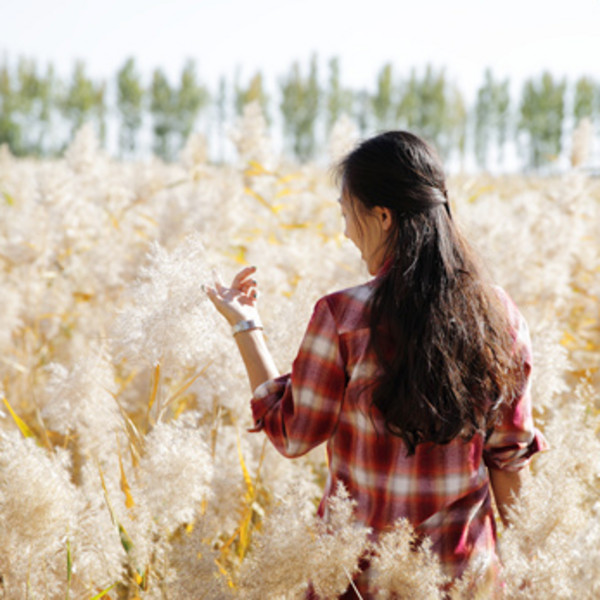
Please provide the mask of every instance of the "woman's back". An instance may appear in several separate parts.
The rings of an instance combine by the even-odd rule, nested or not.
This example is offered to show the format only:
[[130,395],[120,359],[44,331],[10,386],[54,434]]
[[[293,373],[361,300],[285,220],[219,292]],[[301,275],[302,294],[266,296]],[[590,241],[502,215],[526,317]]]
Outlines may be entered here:
[[[486,463],[498,468],[518,468],[540,445],[532,423],[527,386],[523,386],[523,395],[504,405],[497,424],[486,440],[480,432],[466,440],[459,437],[444,445],[427,442],[419,444],[411,457],[402,439],[386,430],[384,418],[371,401],[371,386],[378,362],[369,344],[369,331],[366,307],[375,282],[370,283],[327,295],[317,303],[291,373],[257,388],[252,406],[258,429],[263,429],[281,453],[290,457],[301,455],[322,442],[326,442],[329,462],[329,477],[319,511],[326,517],[327,498],[333,494],[341,481],[356,502],[356,519],[373,529],[373,535],[390,528],[398,518],[407,518],[418,533],[429,536],[447,574],[454,577],[460,575],[474,554],[489,564],[495,564],[495,530]],[[526,326],[515,307],[505,294],[500,293],[515,331],[515,344],[523,361],[529,365],[530,349]]]

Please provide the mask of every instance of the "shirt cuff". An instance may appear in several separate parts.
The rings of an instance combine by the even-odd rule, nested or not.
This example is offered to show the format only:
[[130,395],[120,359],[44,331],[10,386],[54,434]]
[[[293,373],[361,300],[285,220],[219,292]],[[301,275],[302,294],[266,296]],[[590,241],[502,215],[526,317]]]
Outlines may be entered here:
[[264,417],[269,410],[280,400],[289,379],[289,375],[284,375],[271,380],[268,380],[259,385],[254,391],[251,401],[251,407],[254,423],[254,427],[247,430],[250,432],[256,432],[261,431],[264,427]]
[[541,432],[535,429],[533,437],[528,444],[517,443],[499,447],[491,448],[484,452],[484,459],[487,467],[500,470],[513,471],[518,471],[527,466],[534,454],[549,449],[549,445]]

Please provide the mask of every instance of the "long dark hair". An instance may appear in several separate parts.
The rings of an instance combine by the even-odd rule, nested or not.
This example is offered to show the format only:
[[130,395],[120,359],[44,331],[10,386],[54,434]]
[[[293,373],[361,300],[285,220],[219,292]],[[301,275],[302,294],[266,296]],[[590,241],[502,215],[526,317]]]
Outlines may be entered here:
[[419,137],[404,131],[389,131],[363,142],[340,163],[338,171],[344,192],[350,197],[355,214],[367,213],[377,206],[389,208],[392,216],[391,231],[386,241],[385,262],[368,304],[371,347],[377,356],[379,369],[372,392],[372,404],[381,411],[388,431],[403,438],[409,455],[414,454],[417,445],[426,442],[445,444],[459,436],[469,439],[477,432],[485,432],[493,421],[500,403],[509,399],[522,382],[522,374],[513,356],[513,338],[506,313],[496,290],[485,280],[482,270],[451,217],[443,169],[433,149]]

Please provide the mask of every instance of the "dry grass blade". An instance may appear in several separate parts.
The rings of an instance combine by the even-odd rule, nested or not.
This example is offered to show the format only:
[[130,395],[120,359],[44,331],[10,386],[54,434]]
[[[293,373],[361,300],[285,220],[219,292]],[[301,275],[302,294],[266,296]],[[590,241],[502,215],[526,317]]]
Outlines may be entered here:
[[125,503],[127,508],[131,510],[135,505],[135,503],[131,494],[131,490],[127,479],[123,465],[120,447],[117,440],[118,459],[120,472],[120,486],[125,496]]
[[258,483],[260,478],[260,471],[264,459],[266,444],[266,439],[264,440],[254,483],[253,483],[249,473],[242,453],[241,444],[238,431],[237,440],[238,454],[246,488],[246,492],[244,500],[244,508],[239,528],[239,543],[237,549],[238,556],[242,561],[251,545],[251,535],[252,521],[255,511],[255,504],[257,496]]
[[9,412],[15,423],[25,438],[33,438],[40,444],[35,435],[32,431],[22,419],[17,415],[8,401],[4,395],[2,395],[2,399]]
[[261,163],[255,160],[250,160],[247,167],[244,172],[244,176],[251,177],[263,175],[276,175],[274,172],[270,171],[264,167]]
[[68,537],[66,542],[67,556],[67,583],[66,600],[69,600],[70,589],[71,585],[72,577],[72,559],[70,539]]
[[105,499],[113,524],[117,526],[122,546],[128,555],[133,547],[133,541],[122,524],[118,521],[111,502],[109,496],[103,472],[99,464],[97,466]]
[[269,202],[260,194],[251,188],[247,186],[244,190],[245,193],[250,196],[257,200],[260,204],[266,208],[275,215],[278,215],[281,210],[284,206],[281,204],[273,205]]
[[138,428],[123,408],[115,395],[113,395],[125,424],[125,432],[129,441],[128,445],[133,466],[137,467],[139,463],[141,450],[144,444],[144,440]]
[[154,369],[152,377],[152,383],[151,394],[148,403],[146,418],[147,428],[147,432],[150,428],[151,424],[151,410],[154,405],[158,395],[158,391],[160,379],[160,363],[157,363]]
[[219,561],[219,560],[215,558],[214,562],[221,575],[225,577],[227,581],[228,586],[232,589],[236,589],[236,586],[232,579],[230,575],[227,571]]
[[234,250],[225,254],[233,260],[238,264],[247,266],[248,262],[246,257],[247,249],[246,245],[239,245],[233,246]]
[[102,598],[108,594],[111,590],[117,586],[117,583],[113,583],[112,585],[93,596],[90,600],[98,600]]
[[169,398],[162,408],[161,412],[158,417],[156,421],[160,421],[169,407],[188,390],[195,381],[204,374],[213,363],[214,361],[211,360],[199,371],[182,384]]
[[[322,548],[317,563],[330,583],[329,571],[347,588],[355,571],[340,555],[351,543],[322,540],[314,512],[329,469],[322,449],[290,462],[265,447],[265,435],[245,434],[241,424],[250,423],[246,382],[232,339],[221,337],[220,317],[200,295],[198,284],[209,281],[210,266],[231,272],[251,263],[260,269],[261,317],[274,325],[267,340],[277,353],[282,371],[291,365],[317,297],[365,282],[367,275],[354,248],[344,237],[332,179],[319,164],[297,166],[272,151],[264,122],[249,117],[236,165],[216,163],[200,152],[179,163],[112,162],[103,152],[78,146],[70,156],[54,161],[15,158],[0,149],[0,257],[3,309],[0,315],[0,389],[6,397],[0,404],[0,490],[4,527],[0,552],[0,594],[10,598],[214,598],[291,598],[313,575],[303,570],[312,548]],[[535,460],[521,518],[500,534],[507,597],[600,599],[600,396],[600,180],[581,171],[542,177],[460,175],[448,181],[451,210],[490,269],[492,279],[507,290],[528,321],[535,355],[532,386],[535,419],[553,448]],[[388,574],[398,567],[400,581],[411,575],[416,595],[431,589],[428,598],[441,597],[431,558],[403,568],[403,545],[389,546],[390,564],[373,572]],[[271,553],[262,577],[243,578],[263,548]],[[392,595],[394,583],[368,578],[380,596]],[[270,517],[279,507],[283,516],[271,530]],[[185,241],[193,230],[198,243]],[[583,382],[590,392],[576,392]]]

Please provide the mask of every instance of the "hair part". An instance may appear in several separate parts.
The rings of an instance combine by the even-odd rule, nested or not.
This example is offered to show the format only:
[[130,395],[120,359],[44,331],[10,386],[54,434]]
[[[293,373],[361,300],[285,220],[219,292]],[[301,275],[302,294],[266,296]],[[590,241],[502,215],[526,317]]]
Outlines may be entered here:
[[493,422],[501,401],[512,397],[523,378],[512,357],[513,339],[505,310],[496,291],[487,281],[476,258],[451,217],[443,169],[433,149],[416,135],[402,131],[390,131],[363,142],[340,163],[338,170],[343,189],[360,208],[369,211],[378,205],[390,209],[393,222],[386,244],[386,267],[378,276],[368,305],[371,348],[377,357],[379,370],[373,384],[371,405],[381,410],[387,430],[403,438],[409,454],[413,454],[418,444],[426,442],[446,444],[458,436],[468,439],[478,432],[485,432]]

